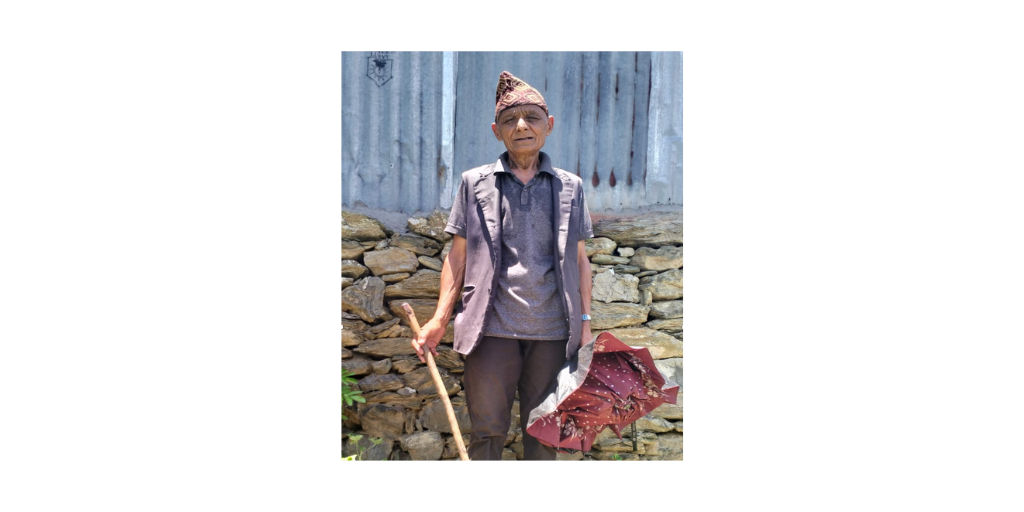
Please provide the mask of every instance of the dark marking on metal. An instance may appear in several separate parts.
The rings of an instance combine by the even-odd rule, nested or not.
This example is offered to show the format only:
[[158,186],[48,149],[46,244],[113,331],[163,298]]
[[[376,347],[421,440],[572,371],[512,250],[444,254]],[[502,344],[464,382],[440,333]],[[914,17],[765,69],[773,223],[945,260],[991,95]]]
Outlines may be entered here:
[[[580,97],[582,101],[584,90],[584,84],[585,78],[581,61],[580,68]],[[583,59],[582,53],[580,57],[582,61],[582,57]]]
[[615,78],[615,95],[616,99],[619,92],[619,75],[620,74],[616,73]]
[[631,119],[630,142],[630,148],[631,146],[629,163],[627,173],[627,186],[632,186],[632,176],[634,168],[634,153],[636,130],[636,121],[637,113],[635,107],[636,100],[635,95],[635,84],[634,87],[634,94],[633,109]]
[[599,176],[597,172],[596,163],[592,178],[592,184],[595,188],[596,187],[600,184],[600,180]]
[[609,186],[614,187],[616,184],[616,179],[614,173],[614,169],[612,168],[609,180]]
[[415,91],[415,92],[420,94],[418,96],[414,94],[413,101],[416,101],[418,108],[420,127],[418,128],[422,129],[423,121],[425,118],[424,114],[426,106],[426,101],[424,101],[422,93],[422,89]]
[[600,107],[601,95],[600,82],[601,78],[600,67],[597,74],[596,95],[596,112],[595,123],[599,123],[600,115]]
[[393,59],[391,57],[392,52],[371,52],[367,59],[367,67],[366,76],[372,80],[379,87],[383,86],[393,78]]

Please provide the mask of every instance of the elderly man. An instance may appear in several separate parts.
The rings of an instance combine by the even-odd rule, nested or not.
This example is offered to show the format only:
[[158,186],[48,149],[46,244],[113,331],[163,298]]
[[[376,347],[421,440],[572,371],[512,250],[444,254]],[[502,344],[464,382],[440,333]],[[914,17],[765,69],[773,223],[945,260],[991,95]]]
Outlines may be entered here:
[[[433,318],[425,324],[413,344],[422,361],[424,344],[435,354],[451,315],[455,311],[455,351],[466,355],[464,381],[472,429],[469,455],[472,460],[500,460],[511,421],[511,411],[517,389],[523,419],[550,391],[562,366],[580,347],[593,340],[590,327],[591,273],[583,242],[594,235],[580,177],[553,167],[547,154],[540,151],[555,123],[540,92],[506,71],[499,76],[492,132],[508,149],[493,163],[465,171],[445,230],[455,238],[442,269],[439,303]],[[539,442],[523,430],[525,460],[555,460],[557,451]]]

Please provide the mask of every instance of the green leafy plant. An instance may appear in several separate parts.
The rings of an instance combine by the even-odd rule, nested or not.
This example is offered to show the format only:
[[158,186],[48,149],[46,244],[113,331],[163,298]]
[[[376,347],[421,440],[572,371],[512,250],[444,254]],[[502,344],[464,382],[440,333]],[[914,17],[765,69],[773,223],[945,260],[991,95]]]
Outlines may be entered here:
[[[357,450],[356,454],[345,457],[342,459],[348,461],[363,460],[362,457],[366,450],[357,442],[362,439],[364,435],[349,435],[349,439],[355,446]],[[379,445],[383,442],[383,439],[370,437],[370,441],[374,446]]]
[[[355,389],[354,386],[357,382],[356,380],[348,370],[342,368],[342,400],[344,405],[352,406],[354,402],[365,403],[365,399],[361,395],[362,391]],[[342,409],[342,420],[347,419]]]

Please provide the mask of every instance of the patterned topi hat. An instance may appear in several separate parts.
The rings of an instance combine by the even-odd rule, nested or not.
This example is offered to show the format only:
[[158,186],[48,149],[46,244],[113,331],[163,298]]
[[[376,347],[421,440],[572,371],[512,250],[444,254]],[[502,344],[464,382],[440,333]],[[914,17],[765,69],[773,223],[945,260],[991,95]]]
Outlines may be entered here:
[[503,71],[499,77],[496,94],[495,118],[501,111],[514,106],[529,104],[539,105],[547,115],[548,109],[543,97],[539,91],[507,71]]

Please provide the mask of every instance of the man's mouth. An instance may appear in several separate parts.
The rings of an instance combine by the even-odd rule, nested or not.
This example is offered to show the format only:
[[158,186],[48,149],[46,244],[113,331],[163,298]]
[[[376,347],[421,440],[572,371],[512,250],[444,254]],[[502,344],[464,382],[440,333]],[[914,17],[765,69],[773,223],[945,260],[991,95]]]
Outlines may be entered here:
[[519,138],[513,139],[516,141],[522,141],[529,140],[533,140],[533,137],[521,137],[523,138]]

